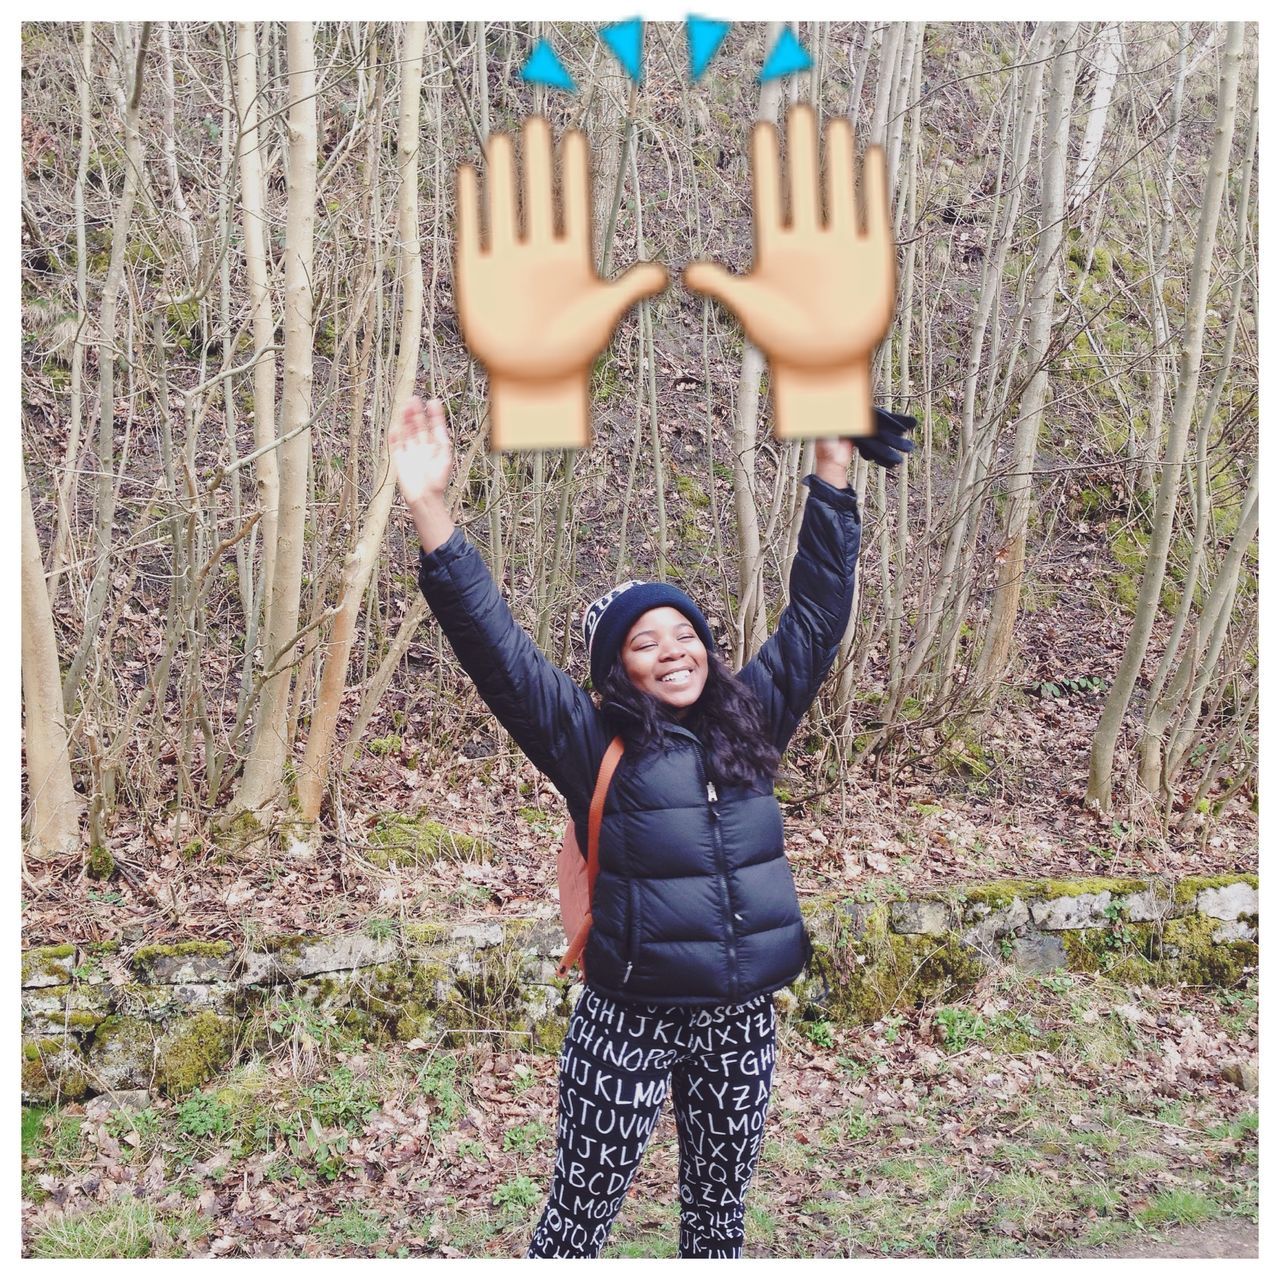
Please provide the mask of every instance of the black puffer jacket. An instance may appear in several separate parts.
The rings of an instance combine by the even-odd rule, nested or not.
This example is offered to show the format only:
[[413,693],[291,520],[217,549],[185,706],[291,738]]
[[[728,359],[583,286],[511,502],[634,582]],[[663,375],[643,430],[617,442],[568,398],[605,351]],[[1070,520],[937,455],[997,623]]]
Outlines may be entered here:
[[[707,782],[704,748],[692,732],[673,723],[665,727],[663,751],[624,751],[607,798],[601,831],[600,868],[593,901],[593,926],[584,956],[585,979],[591,988],[618,999],[673,1005],[733,1004],[787,986],[807,964],[810,950],[784,848],[781,815],[769,776],[749,786],[715,787]],[[513,619],[478,551],[457,530],[441,547],[420,557],[420,588],[481,696],[526,754],[565,797],[584,851],[592,788],[607,745],[617,731],[626,731],[614,703],[597,710],[589,694],[543,655]],[[861,531],[856,496],[810,475],[808,499],[790,579],[790,601],[775,632],[737,676],[759,697],[772,742],[782,751],[830,668],[849,617]]]

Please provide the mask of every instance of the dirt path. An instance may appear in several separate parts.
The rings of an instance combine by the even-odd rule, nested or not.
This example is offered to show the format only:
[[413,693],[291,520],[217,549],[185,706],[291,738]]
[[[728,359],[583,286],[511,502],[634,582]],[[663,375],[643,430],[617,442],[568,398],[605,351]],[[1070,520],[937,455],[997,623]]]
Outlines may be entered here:
[[1158,1239],[1138,1237],[1115,1246],[1084,1249],[1070,1256],[1080,1257],[1153,1258],[1258,1258],[1258,1226],[1244,1218],[1225,1218],[1197,1226],[1171,1228]]

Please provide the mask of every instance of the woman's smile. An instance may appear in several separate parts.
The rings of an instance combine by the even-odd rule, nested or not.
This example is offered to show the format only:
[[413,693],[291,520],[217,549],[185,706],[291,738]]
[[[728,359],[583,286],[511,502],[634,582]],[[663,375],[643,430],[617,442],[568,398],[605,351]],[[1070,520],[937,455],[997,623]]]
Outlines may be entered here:
[[677,710],[678,719],[701,697],[707,678],[707,651],[690,621],[674,607],[664,606],[647,611],[636,620],[623,643],[621,654],[624,670],[633,684]]

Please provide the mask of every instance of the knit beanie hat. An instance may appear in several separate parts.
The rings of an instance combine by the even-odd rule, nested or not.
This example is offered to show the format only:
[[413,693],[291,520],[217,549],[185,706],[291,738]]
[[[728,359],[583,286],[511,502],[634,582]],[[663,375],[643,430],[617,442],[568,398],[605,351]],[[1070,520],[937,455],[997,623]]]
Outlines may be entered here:
[[598,689],[610,670],[631,627],[640,616],[653,608],[672,606],[688,619],[709,652],[714,653],[716,646],[708,624],[699,608],[686,593],[668,584],[632,580],[620,584],[590,604],[585,611],[582,628],[590,662],[592,686]]

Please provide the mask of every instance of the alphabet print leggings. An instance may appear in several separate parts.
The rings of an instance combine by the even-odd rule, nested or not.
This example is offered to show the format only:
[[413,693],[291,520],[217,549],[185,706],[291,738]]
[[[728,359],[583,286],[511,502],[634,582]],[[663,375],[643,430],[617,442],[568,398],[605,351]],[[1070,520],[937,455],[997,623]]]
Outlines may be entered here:
[[768,993],[742,1005],[705,1008],[621,1004],[587,989],[575,1005],[560,1058],[557,1154],[550,1194],[526,1257],[598,1257],[635,1175],[642,1153],[657,1123],[669,1085],[672,1090],[679,1144],[680,1258],[739,1258],[744,1240],[744,1201],[760,1153],[776,1055],[776,1028],[773,1003]]

